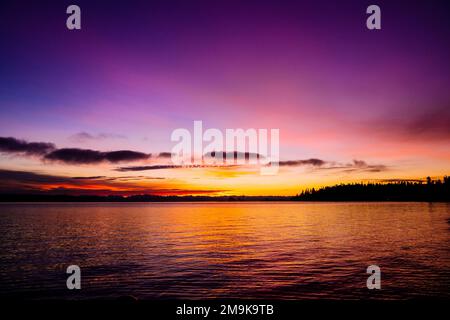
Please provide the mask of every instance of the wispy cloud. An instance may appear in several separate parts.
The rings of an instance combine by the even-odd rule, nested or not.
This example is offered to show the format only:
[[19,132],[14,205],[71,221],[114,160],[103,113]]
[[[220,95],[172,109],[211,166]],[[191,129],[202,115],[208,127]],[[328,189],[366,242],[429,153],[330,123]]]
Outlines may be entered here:
[[[358,171],[363,172],[380,172],[389,170],[388,166],[381,164],[369,164],[362,160],[354,160],[350,163],[340,163],[333,161],[327,161],[315,158],[309,159],[280,161],[278,165],[285,167],[309,167],[312,171],[325,170],[332,170],[344,172],[354,172]],[[242,167],[244,165],[226,164],[221,165],[214,164],[182,165],[161,164],[144,166],[127,166],[114,169],[115,171],[122,172],[144,171],[155,170],[182,169],[181,168],[189,169],[194,168],[225,168],[225,169]],[[245,164],[244,166],[250,167],[253,166],[259,166],[259,164]]]
[[426,181],[426,179],[405,179],[397,178],[394,178],[390,179],[382,179],[372,180],[370,181],[385,183],[397,183],[406,182],[421,183]]
[[443,107],[429,106],[425,108],[420,112],[417,111],[410,114],[386,114],[376,119],[358,123],[360,130],[373,132],[373,128],[377,128],[377,134],[382,135],[387,134],[391,140],[396,140],[401,139],[401,141],[405,140],[414,141],[433,141],[431,142],[450,140],[450,105]]
[[346,170],[351,170],[355,171],[360,170],[358,171],[374,172],[378,172],[387,171],[388,169],[389,168],[385,165],[381,164],[368,164],[364,161],[360,160],[353,160],[353,163],[349,164],[347,164],[348,169]]
[[409,135],[426,137],[435,139],[440,138],[450,139],[450,106],[446,106],[446,107],[430,109],[425,109],[426,111],[411,119],[403,123],[403,131]]
[[360,160],[353,160],[353,162],[344,164],[336,163],[334,162],[327,166],[323,166],[318,169],[323,170],[332,170],[349,173],[352,172],[373,172],[371,173],[378,172],[386,171],[389,169],[388,166],[381,164],[368,164],[364,161]]
[[115,171],[122,172],[139,171],[158,170],[171,169],[192,168],[220,168],[224,167],[228,168],[232,167],[236,167],[236,165],[209,165],[203,164],[195,165],[178,165],[162,164],[158,164],[160,165],[138,166],[129,166],[116,168]]
[[80,132],[78,133],[73,135],[69,137],[69,140],[78,143],[82,143],[95,140],[116,139],[126,139],[126,136],[122,135],[107,133],[100,133],[95,135],[85,132]]
[[333,161],[328,161],[320,159],[314,158],[310,158],[312,159],[296,160],[280,161],[279,164],[280,166],[295,167],[299,167],[306,166],[310,167],[313,171],[324,170],[333,170],[345,172],[363,171],[368,172],[380,172],[388,170],[388,166],[381,164],[369,164],[362,160],[354,160],[350,163],[341,163]]

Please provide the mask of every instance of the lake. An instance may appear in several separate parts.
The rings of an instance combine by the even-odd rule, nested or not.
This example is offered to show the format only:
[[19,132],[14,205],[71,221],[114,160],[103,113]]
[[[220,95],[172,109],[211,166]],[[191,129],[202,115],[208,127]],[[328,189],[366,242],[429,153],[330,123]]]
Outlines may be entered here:
[[[241,202],[231,203],[206,202],[194,203],[0,203],[0,296],[4,298],[37,299],[63,298],[68,299],[115,298],[131,294],[139,299],[185,298],[190,299],[219,298],[316,299],[405,299],[417,297],[450,298],[450,203],[347,203]],[[77,264],[81,269],[81,290],[67,290],[66,285],[66,267]],[[366,267],[377,264],[381,269],[381,290],[368,290]]]

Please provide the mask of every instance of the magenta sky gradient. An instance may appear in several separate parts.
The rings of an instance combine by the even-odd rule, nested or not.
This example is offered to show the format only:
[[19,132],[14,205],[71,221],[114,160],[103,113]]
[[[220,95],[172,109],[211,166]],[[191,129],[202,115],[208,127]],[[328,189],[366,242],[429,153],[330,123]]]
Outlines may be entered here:
[[[192,128],[193,120],[203,120],[205,126],[217,128],[279,128],[281,133],[281,158],[285,160],[315,158],[345,163],[358,159],[389,166],[392,172],[367,174],[367,178],[378,178],[385,174],[400,177],[446,174],[450,167],[450,93],[449,33],[448,8],[444,1],[415,2],[407,1],[377,1],[382,9],[382,31],[368,31],[365,26],[367,1],[346,1],[338,5],[333,1],[139,1],[76,1],[82,9],[82,31],[65,30],[65,8],[69,3],[8,1],[1,6],[0,35],[2,39],[0,89],[0,136],[56,143],[58,147],[90,148],[100,150],[128,149],[151,153],[171,150],[170,133],[178,127]],[[109,138],[78,141],[72,137],[81,131],[94,135],[108,134]],[[12,169],[27,169],[26,165],[11,166],[10,157],[0,157],[0,164]],[[338,182],[341,176],[325,180]],[[322,182],[307,179],[309,185]],[[365,178],[359,175],[346,180]],[[52,171],[48,165],[41,170]]]

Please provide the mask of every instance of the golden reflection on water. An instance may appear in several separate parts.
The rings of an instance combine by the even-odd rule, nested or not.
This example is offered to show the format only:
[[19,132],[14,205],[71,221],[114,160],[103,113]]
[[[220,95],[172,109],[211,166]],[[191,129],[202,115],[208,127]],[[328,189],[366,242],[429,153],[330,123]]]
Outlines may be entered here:
[[[178,297],[187,298],[228,297],[299,299],[318,298],[406,298],[424,295],[428,296],[449,297],[450,277],[449,230],[450,204],[406,203],[287,203],[264,202],[260,203],[172,203],[26,204],[0,204],[1,230],[5,237],[0,245],[2,260],[0,272],[3,279],[7,279],[0,290],[1,295],[28,295],[32,298],[64,295],[64,267],[77,263],[83,271],[83,288],[76,298],[109,297],[130,294],[142,298]],[[382,290],[375,293],[366,289],[366,267],[372,264],[380,265],[382,272]]]

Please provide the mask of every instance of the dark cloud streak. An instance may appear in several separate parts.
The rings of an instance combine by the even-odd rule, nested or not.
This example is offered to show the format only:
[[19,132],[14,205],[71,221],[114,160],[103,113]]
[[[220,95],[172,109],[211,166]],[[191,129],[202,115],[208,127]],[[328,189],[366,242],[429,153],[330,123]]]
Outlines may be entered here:
[[43,160],[60,162],[68,164],[95,164],[103,162],[117,163],[147,160],[152,155],[141,152],[126,150],[111,151],[105,152],[87,149],[71,148],[67,148],[57,149],[54,144],[41,142],[29,142],[11,137],[0,137],[0,153],[30,156],[40,156]]
[[12,153],[29,155],[34,156],[41,156],[47,154],[55,149],[55,145],[51,143],[39,142],[28,142],[11,137],[0,137],[0,152],[5,153]]
[[302,166],[309,165],[317,167],[320,167],[326,164],[327,162],[323,160],[314,158],[310,158],[312,159],[301,160],[297,160],[281,161],[279,163],[280,166]]
[[151,155],[140,152],[125,150],[106,152],[102,152],[88,149],[68,148],[54,150],[43,158],[46,160],[61,162],[69,164],[93,164],[100,163],[106,161],[112,163],[118,163],[122,162],[144,160],[148,159]]
[[115,171],[122,172],[142,171],[153,170],[172,169],[185,168],[198,167],[196,168],[201,167],[200,165],[196,166],[191,166],[171,165],[152,165],[148,166],[138,166],[122,167],[115,169]]

